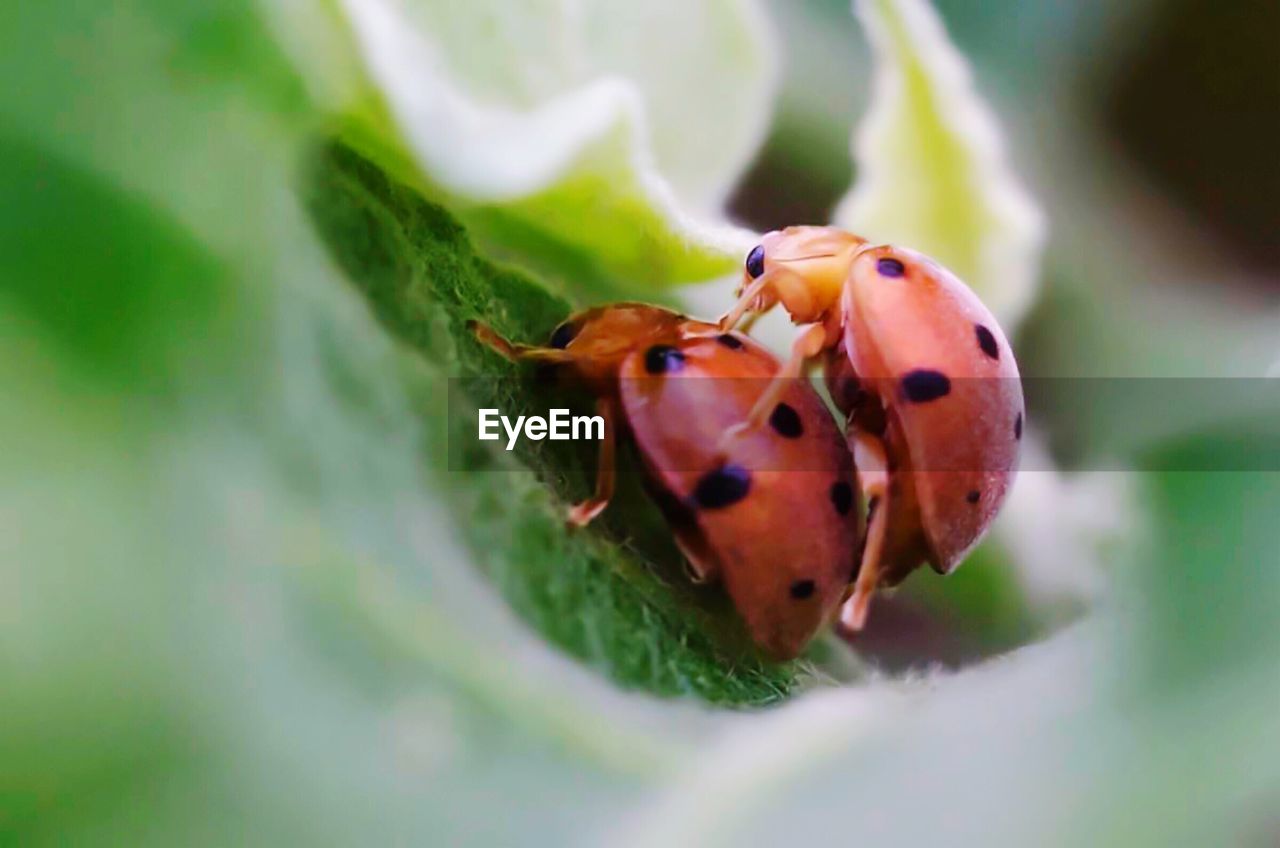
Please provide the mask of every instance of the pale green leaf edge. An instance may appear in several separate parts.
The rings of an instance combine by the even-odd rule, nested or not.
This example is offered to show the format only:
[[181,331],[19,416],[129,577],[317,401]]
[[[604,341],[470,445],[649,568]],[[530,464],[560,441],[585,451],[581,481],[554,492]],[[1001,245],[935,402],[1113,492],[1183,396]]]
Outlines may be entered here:
[[1033,302],[1038,285],[1039,263],[1046,232],[1043,213],[1012,170],[998,123],[978,92],[969,65],[950,40],[938,13],[925,0],[855,0],[854,9],[868,35],[874,56],[872,103],[854,135],[852,145],[858,180],[836,209],[835,222],[876,241],[893,242],[927,253],[960,275],[982,298],[1008,331],[1012,333]]
[[[393,0],[327,0],[308,10],[275,2],[272,17],[296,57],[310,45],[346,43],[345,57],[334,64],[351,68],[350,75],[330,68],[316,70],[315,84],[324,89],[342,117],[344,138],[382,166],[450,208],[494,254],[521,261],[539,272],[563,279],[588,278],[645,289],[705,281],[733,272],[757,238],[753,232],[687,210],[655,163],[644,101],[633,82],[619,76],[602,76],[524,111],[478,102],[440,69],[430,44]],[[725,13],[739,15],[764,79],[770,80],[774,63],[767,25],[752,3],[738,2],[724,5]],[[774,84],[760,84],[761,111],[767,113]],[[761,141],[766,124],[760,120],[757,133]]]

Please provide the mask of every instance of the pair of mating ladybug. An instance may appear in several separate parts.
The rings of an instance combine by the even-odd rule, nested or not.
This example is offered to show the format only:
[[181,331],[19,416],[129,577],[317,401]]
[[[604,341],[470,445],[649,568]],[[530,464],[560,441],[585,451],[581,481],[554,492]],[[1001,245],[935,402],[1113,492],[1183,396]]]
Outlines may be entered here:
[[[895,585],[924,560],[942,575],[953,569],[984,533],[1004,500],[1014,472],[1023,423],[1023,401],[1016,363],[1001,329],[975,294],[954,275],[919,253],[890,246],[873,246],[853,234],[827,227],[792,227],[768,233],[748,255],[738,301],[717,324],[693,320],[659,307],[626,303],[578,312],[555,330],[547,347],[512,344],[481,324],[473,326],[480,340],[511,360],[561,364],[597,398],[597,411],[606,421],[595,494],[570,510],[569,522],[584,526],[604,509],[613,493],[615,440],[619,426],[630,432],[645,465],[650,489],[698,581],[721,579],[758,645],[780,659],[795,656],[843,603],[842,621],[853,630],[862,627],[875,588]],[[802,329],[785,364],[732,327],[780,304]],[[847,421],[843,438],[820,397],[802,376],[810,362],[821,362],[833,401]]]

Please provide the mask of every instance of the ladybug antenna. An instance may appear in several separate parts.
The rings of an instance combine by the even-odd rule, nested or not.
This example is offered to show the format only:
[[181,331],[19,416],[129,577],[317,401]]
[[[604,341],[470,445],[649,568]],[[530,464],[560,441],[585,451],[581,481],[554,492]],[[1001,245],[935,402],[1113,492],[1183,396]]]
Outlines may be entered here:
[[889,248],[892,246],[888,243],[867,241],[864,241],[861,245],[857,247],[853,254],[855,258],[863,253],[879,248]]
[[773,258],[773,261],[778,262],[785,262],[800,261],[821,258],[827,258],[835,256],[837,254],[828,252],[829,253],[811,254],[807,255],[778,258]]

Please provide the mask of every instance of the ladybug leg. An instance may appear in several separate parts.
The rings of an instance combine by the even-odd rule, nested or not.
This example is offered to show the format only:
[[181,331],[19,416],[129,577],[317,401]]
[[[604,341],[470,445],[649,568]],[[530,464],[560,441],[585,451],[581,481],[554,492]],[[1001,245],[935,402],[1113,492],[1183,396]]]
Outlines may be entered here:
[[474,320],[467,323],[469,328],[480,343],[512,362],[528,361],[550,363],[562,363],[571,361],[575,358],[573,354],[561,349],[513,343],[485,324]]
[[685,572],[690,581],[696,585],[704,585],[712,582],[718,577],[719,569],[709,552],[705,548],[705,543],[700,540],[687,539],[681,534],[676,534],[675,539],[677,546],[685,558]]
[[827,346],[827,328],[822,324],[813,324],[806,328],[793,344],[791,356],[783,365],[756,401],[745,420],[728,428],[723,434],[718,445],[717,458],[724,458],[729,445],[736,439],[758,429],[769,417],[794,380],[801,378],[806,364]]
[[610,398],[599,398],[596,403],[596,411],[604,420],[604,431],[599,450],[597,467],[596,488],[592,497],[573,506],[568,513],[567,522],[570,527],[579,528],[587,525],[606,508],[614,493],[616,477],[616,447],[615,424],[617,419],[616,401]]
[[777,302],[782,302],[797,323],[807,323],[807,319],[796,317],[814,314],[814,304],[809,283],[804,277],[783,267],[773,267],[747,285],[732,308],[717,321],[720,332],[726,332],[734,328],[749,313],[756,317],[772,308]]
[[760,311],[753,311],[748,314],[739,322],[737,326],[740,331],[749,335],[757,322],[762,317],[764,313]]
[[865,543],[858,573],[852,595],[843,605],[840,616],[842,624],[855,631],[861,630],[865,624],[872,596],[877,587],[889,515],[889,477],[888,464],[883,442],[877,437],[867,433],[855,432],[850,437],[859,485],[868,504],[868,518]]
[[717,321],[718,327],[721,332],[726,332],[733,329],[743,318],[749,312],[758,312],[763,310],[753,309],[754,304],[772,281],[772,274],[766,273],[755,279],[743,291],[736,303],[722,316]]

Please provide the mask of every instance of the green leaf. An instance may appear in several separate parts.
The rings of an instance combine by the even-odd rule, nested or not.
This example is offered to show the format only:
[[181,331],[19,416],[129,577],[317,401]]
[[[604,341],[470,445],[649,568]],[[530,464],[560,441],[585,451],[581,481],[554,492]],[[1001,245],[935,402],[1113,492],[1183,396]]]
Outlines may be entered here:
[[1039,261],[1045,229],[1041,212],[1012,171],[999,127],[975,88],[969,65],[952,44],[937,13],[923,0],[859,0],[854,4],[869,36],[874,56],[872,102],[855,135],[854,153],[858,179],[835,213],[836,223],[876,241],[900,243],[931,255],[965,280],[982,298],[1008,331],[1012,332],[1033,301],[1038,285]]
[[[804,664],[770,665],[753,658],[727,605],[686,589],[668,533],[632,484],[627,520],[569,537],[560,524],[564,501],[586,490],[581,458],[531,453],[463,472],[448,468],[450,428],[475,425],[472,398],[450,396],[450,377],[474,368],[490,391],[530,403],[532,380],[478,349],[461,324],[479,314],[519,337],[541,336],[569,307],[531,277],[484,261],[454,218],[349,149],[326,143],[327,113],[291,70],[255,5],[186,6],[129,0],[118,4],[64,2],[7,7],[0,38],[0,69],[27,81],[0,94],[0,176],[9,192],[0,217],[0,442],[0,638],[0,828],[24,842],[184,843],[419,840],[483,832],[498,843],[537,833],[561,843],[585,824],[551,803],[572,796],[603,823],[640,787],[664,775],[716,721],[687,704],[622,693],[612,684],[738,706],[777,701],[808,677]],[[502,818],[486,821],[474,798],[507,796]]]
[[[546,388],[534,385],[531,372],[510,366],[477,344],[466,327],[467,320],[482,319],[518,339],[543,339],[569,311],[569,306],[522,274],[493,265],[475,255],[464,231],[439,207],[430,204],[348,148],[333,147],[315,162],[308,203],[321,232],[348,276],[369,296],[379,318],[392,333],[418,351],[435,380],[417,411],[430,422],[433,437],[420,448],[436,465],[431,483],[448,492],[460,533],[473,544],[478,564],[498,584],[515,608],[552,640],[626,684],[669,694],[698,693],[710,700],[743,703],[775,700],[793,685],[795,669],[772,667],[754,660],[733,614],[721,600],[714,615],[706,615],[709,592],[696,599],[679,569],[680,557],[660,516],[639,490],[637,468],[623,470],[623,492],[604,518],[608,542],[587,535],[568,538],[561,522],[565,503],[586,495],[592,484],[580,445],[563,451],[549,442],[524,445],[512,463],[500,454],[461,457],[448,453],[445,443],[466,444],[475,428],[477,406],[494,406],[520,415],[545,409]],[[448,419],[442,418],[427,397],[448,393]],[[547,483],[562,495],[559,504],[548,500]],[[721,632],[720,649],[705,634]]]
[[[473,343],[464,321],[480,316],[521,340],[540,338],[571,306],[548,279],[498,264],[475,247],[467,225],[480,219],[420,195],[421,173],[333,131],[334,101],[348,77],[332,30],[296,31],[297,44],[330,45],[298,72],[275,40],[288,16],[272,5],[62,2],[9,4],[0,31],[0,72],[24,84],[0,89],[0,251],[0,699],[0,831],[21,844],[566,843],[823,842],[842,832],[868,842],[1138,844],[1267,838],[1275,805],[1276,592],[1275,474],[1161,475],[1141,482],[1151,530],[1122,551],[1121,594],[1083,624],[1005,659],[960,673],[807,692],[809,664],[765,665],[749,654],[723,599],[686,586],[666,530],[630,478],[609,520],[588,533],[565,534],[561,509],[590,486],[583,456],[549,446],[457,457],[449,437],[473,425],[474,405],[499,398],[516,409],[545,399],[545,387]],[[1194,456],[1208,450],[1263,468],[1257,446],[1208,433],[1160,449]],[[981,579],[959,586],[990,619],[1017,620],[1018,598]],[[814,651],[833,667],[846,660],[829,641]],[[590,297],[609,292],[603,275],[579,282]],[[768,711],[706,709],[782,702]],[[309,70],[321,59],[335,62],[328,77]]]

